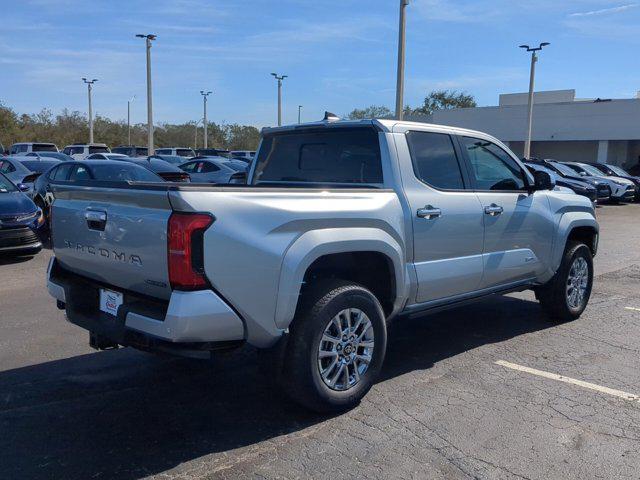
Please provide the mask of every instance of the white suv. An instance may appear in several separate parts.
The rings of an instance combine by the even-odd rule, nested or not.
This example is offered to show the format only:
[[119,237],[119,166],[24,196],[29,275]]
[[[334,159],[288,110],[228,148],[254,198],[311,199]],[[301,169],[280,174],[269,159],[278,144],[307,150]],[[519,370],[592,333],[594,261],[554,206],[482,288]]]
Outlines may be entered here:
[[172,147],[170,148],[156,148],[154,152],[157,155],[165,155],[187,157],[189,158],[197,156],[196,155],[193,149],[186,147]]
[[241,150],[239,151],[230,151],[230,156],[234,158],[240,158],[249,161],[253,160],[254,157],[256,152],[252,151]]
[[95,153],[111,153],[109,148],[106,144],[102,143],[95,143],[91,144],[79,144],[69,145],[64,148],[62,152],[66,154],[77,160],[83,160],[89,155]]
[[33,152],[57,152],[59,151],[56,145],[52,143],[26,142],[19,143],[15,143],[10,147],[9,154],[12,155],[22,155]]

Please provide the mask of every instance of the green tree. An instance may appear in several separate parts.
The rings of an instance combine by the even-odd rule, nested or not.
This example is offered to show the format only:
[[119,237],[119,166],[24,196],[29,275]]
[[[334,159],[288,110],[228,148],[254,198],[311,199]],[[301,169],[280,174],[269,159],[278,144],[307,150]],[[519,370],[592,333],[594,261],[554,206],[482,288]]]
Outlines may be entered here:
[[464,92],[459,92],[455,90],[436,90],[429,93],[425,98],[422,106],[412,110],[411,114],[425,115],[429,115],[437,110],[474,107],[478,106],[473,96]]
[[[14,143],[24,141],[44,141],[53,142],[61,148],[70,144],[87,141],[89,132],[87,116],[80,112],[65,109],[59,114],[54,116],[50,110],[44,109],[36,114],[18,114],[10,108],[0,103],[0,142],[7,148]],[[208,126],[208,145],[221,149],[255,150],[259,142],[260,134],[256,127],[237,124],[218,124],[211,122]],[[156,147],[179,146],[194,146],[196,127],[194,121],[181,124],[164,124],[154,125]],[[99,115],[94,120],[94,131],[95,141],[114,146],[127,143],[127,126],[124,120],[115,121]],[[146,124],[131,125],[131,143],[138,145],[147,145],[147,131]],[[200,124],[198,128],[198,147],[203,145],[203,128]]]
[[381,106],[372,105],[368,107],[363,109],[355,109],[348,114],[348,118],[354,120],[358,119],[375,118],[382,118],[389,117],[393,116],[393,113],[388,107],[380,105]]

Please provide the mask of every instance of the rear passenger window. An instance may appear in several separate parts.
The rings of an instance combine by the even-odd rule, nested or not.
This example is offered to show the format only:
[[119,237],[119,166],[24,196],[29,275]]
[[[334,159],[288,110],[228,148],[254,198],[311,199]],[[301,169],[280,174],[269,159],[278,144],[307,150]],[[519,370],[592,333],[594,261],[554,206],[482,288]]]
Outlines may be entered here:
[[464,189],[464,184],[460,167],[450,135],[440,133],[412,131],[407,133],[407,139],[416,176],[424,182],[436,188],[448,190]]
[[256,161],[254,183],[292,183],[343,184],[379,184],[383,183],[379,141],[377,132],[371,128],[340,128],[317,131],[277,133],[264,137],[261,150]]
[[64,165],[62,165],[58,167],[54,171],[49,174],[49,177],[54,180],[60,180],[64,181],[67,177],[70,169],[71,169],[72,165],[68,164]]
[[192,162],[181,166],[180,168],[185,171],[188,172],[194,172],[195,166],[196,166],[196,162]]
[[74,171],[72,171],[70,178],[71,181],[75,181],[90,180],[91,178],[90,174],[84,166],[77,166]]
[[200,168],[199,173],[207,173],[219,171],[220,169],[218,166],[212,163],[208,162],[203,162],[201,169]]
[[11,173],[17,170],[16,169],[11,163],[10,163],[6,161],[2,162],[0,160],[0,172],[3,173]]

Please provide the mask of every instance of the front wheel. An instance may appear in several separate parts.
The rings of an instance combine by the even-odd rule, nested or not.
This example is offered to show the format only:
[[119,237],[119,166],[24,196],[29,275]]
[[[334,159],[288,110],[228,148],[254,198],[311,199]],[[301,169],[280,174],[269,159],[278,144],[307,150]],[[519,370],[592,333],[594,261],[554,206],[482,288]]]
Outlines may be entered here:
[[566,247],[560,267],[553,278],[545,285],[541,287],[535,293],[542,306],[552,319],[559,321],[568,321],[576,319],[582,314],[588,303],[591,293],[593,281],[593,261],[591,251],[584,243],[572,242]]
[[385,355],[387,334],[384,314],[379,302],[371,292],[362,286],[348,282],[334,281],[320,284],[304,295],[303,301],[290,328],[290,334],[280,373],[283,385],[291,398],[306,407],[319,412],[343,411],[356,406],[373,385],[381,369]]

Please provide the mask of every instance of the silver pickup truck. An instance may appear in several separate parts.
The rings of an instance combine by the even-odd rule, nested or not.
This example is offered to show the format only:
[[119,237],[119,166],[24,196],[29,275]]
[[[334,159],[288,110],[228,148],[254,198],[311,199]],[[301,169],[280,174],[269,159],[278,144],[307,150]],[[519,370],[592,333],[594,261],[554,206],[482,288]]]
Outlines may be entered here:
[[265,351],[279,383],[294,399],[317,411],[342,410],[357,404],[376,380],[385,358],[387,322],[497,294],[532,289],[550,317],[560,322],[580,317],[590,297],[599,226],[588,198],[555,190],[551,178],[542,171],[532,175],[506,146],[484,133],[442,126],[389,120],[327,121],[265,130],[246,185],[149,184],[139,183],[53,185],[56,193],[52,221],[54,257],[48,268],[48,289],[70,321],[88,330],[94,348],[132,347],[198,357],[247,343]]

